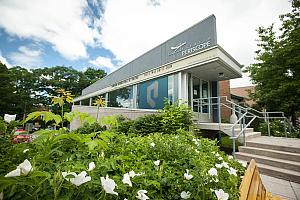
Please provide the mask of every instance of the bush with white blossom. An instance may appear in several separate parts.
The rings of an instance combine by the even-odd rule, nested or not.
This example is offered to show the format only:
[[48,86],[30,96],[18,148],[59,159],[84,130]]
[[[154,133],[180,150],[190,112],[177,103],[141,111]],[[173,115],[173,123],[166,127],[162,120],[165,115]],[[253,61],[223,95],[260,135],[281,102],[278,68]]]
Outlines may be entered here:
[[166,134],[156,133],[145,136],[129,136],[117,133],[112,130],[103,132],[99,134],[77,134],[73,133],[67,134],[61,130],[54,131],[44,130],[39,132],[39,136],[31,143],[14,145],[14,154],[7,155],[6,160],[0,160],[4,163],[12,158],[18,162],[5,169],[0,169],[6,173],[0,174],[0,193],[3,193],[4,199],[126,199],[158,199],[235,199],[239,199],[239,186],[245,169],[239,162],[219,151],[214,141],[206,139],[198,139],[190,132],[178,130],[176,134]]

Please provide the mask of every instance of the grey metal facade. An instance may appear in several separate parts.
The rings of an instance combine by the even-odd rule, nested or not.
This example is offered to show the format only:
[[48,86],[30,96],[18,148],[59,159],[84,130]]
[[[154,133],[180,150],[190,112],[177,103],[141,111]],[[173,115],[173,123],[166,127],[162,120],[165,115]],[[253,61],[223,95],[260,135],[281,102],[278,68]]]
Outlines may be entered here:
[[[104,88],[123,80],[134,76],[146,71],[168,63],[178,59],[182,58],[198,51],[201,51],[207,48],[217,45],[216,23],[216,19],[214,15],[210,16],[191,27],[149,51],[139,57],[98,81],[86,88],[82,91],[82,95],[90,94]],[[163,31],[162,29],[157,31]]]

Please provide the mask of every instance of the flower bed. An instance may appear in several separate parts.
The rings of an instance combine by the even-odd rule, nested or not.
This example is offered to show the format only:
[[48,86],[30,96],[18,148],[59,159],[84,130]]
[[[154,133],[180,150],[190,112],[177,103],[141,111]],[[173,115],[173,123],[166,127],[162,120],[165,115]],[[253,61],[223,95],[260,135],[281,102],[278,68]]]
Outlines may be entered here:
[[[39,136],[31,143],[21,143],[11,147],[14,154],[8,155],[0,161],[4,163],[14,159],[15,165],[1,165],[1,170],[0,182],[0,194],[2,191],[5,199],[139,199],[239,199],[239,187],[245,168],[238,162],[220,152],[214,142],[207,139],[196,139],[192,133],[180,129],[174,134],[166,134],[156,133],[145,136],[130,136],[112,131],[105,131],[100,134],[79,134],[71,133],[66,135],[62,129],[58,131],[43,130],[38,132]],[[7,166],[4,170],[2,166]]]

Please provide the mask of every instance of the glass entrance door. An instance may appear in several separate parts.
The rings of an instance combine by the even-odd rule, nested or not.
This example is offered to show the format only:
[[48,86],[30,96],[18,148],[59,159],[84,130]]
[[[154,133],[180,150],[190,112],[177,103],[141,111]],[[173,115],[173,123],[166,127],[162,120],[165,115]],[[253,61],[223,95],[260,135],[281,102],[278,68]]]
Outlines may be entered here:
[[[209,86],[208,81],[202,80],[201,85],[202,90],[201,90],[202,106],[202,113],[208,113],[209,107],[209,98],[208,100],[209,94]],[[205,99],[206,98],[208,99]]]
[[207,113],[209,113],[209,102],[210,102],[208,98],[210,97],[209,84],[209,82],[196,77],[192,76],[192,81],[189,85],[191,88],[189,90],[191,94],[190,96],[193,98],[191,99],[192,103],[189,105],[192,105],[193,109],[194,112]]
[[[201,83],[199,78],[193,77],[192,80],[192,96],[194,100],[199,99],[201,95]],[[193,110],[194,112],[198,112],[199,111],[197,110],[201,108],[198,108],[198,101],[193,101]]]

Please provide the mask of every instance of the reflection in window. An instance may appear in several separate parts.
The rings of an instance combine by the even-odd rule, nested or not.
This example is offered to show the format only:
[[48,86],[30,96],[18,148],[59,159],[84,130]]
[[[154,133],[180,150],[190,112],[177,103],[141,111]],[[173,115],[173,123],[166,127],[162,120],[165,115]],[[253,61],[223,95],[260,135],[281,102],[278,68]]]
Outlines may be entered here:
[[173,102],[174,88],[174,75],[170,75],[169,77],[168,75],[168,99],[172,102]]
[[132,96],[132,86],[124,88],[123,88],[110,92],[109,91],[108,98],[108,106],[111,107],[118,107],[131,108],[133,107]]
[[81,105],[84,106],[89,106],[90,101],[89,97],[88,99],[81,100]]
[[138,94],[137,99],[138,108],[145,109],[162,109],[164,106],[164,99],[169,97],[168,88],[168,76],[167,76],[147,81],[140,84],[138,84],[138,88],[137,90]]

